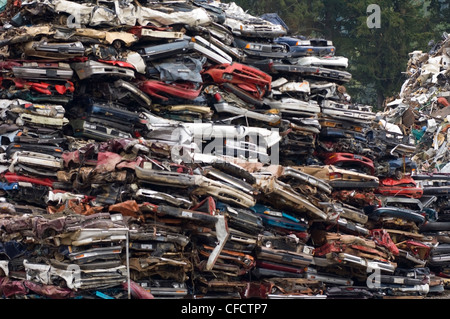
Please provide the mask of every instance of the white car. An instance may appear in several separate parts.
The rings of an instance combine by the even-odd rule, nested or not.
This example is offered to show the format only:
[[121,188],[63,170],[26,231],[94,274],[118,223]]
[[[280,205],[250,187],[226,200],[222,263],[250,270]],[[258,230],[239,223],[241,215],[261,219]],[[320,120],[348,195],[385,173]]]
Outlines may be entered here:
[[327,56],[323,57],[317,56],[308,56],[304,57],[298,58],[297,63],[298,65],[309,66],[319,66],[333,68],[347,68],[348,66],[348,58],[340,56]]

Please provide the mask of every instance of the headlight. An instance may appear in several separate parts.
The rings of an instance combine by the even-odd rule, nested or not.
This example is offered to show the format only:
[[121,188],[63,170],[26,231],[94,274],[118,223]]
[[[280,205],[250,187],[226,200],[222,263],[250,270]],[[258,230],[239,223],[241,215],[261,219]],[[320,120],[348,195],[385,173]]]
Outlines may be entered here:
[[92,123],[85,122],[84,124],[84,128],[92,129],[96,129],[96,125],[94,124],[90,124]]
[[248,49],[259,51],[261,51],[262,50],[262,46],[261,45],[253,44],[249,44],[251,43],[247,44],[245,48]]
[[246,32],[252,31],[254,30],[254,26],[250,25],[240,25],[240,30],[243,31],[248,31]]

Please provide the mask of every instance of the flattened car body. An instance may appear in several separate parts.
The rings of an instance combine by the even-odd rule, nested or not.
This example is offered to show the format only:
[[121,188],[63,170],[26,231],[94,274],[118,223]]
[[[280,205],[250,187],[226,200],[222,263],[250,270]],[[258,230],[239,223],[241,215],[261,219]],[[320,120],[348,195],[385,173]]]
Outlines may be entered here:
[[380,186],[376,190],[376,192],[385,196],[396,196],[400,195],[415,198],[421,198],[424,193],[423,188],[419,187],[414,180],[414,179],[409,176],[405,176],[405,177],[399,180],[391,178],[382,178],[380,181]]
[[118,66],[107,63],[98,62],[98,61],[89,60],[85,62],[73,63],[72,66],[78,76],[81,80],[93,77],[101,77],[107,76],[128,79],[134,79],[135,77],[134,70],[128,65],[125,67]]
[[15,77],[19,78],[39,80],[68,80],[72,79],[73,74],[73,70],[71,69],[69,64],[59,63],[48,63],[33,62],[29,63],[23,63],[22,66],[17,66],[12,68]]
[[82,57],[84,55],[85,49],[81,42],[60,43],[56,42],[54,43],[44,42],[28,42],[24,47],[24,52],[27,56],[58,60],[61,60],[78,57]]
[[375,168],[373,162],[370,158],[356,154],[350,153],[342,153],[336,152],[338,153],[329,153],[325,154],[324,158],[324,163],[328,165],[333,165],[341,168],[341,167],[345,169],[350,167],[359,171],[363,173],[367,173],[374,176]]
[[350,170],[342,169],[338,167],[332,165],[322,166],[312,166],[303,166],[298,168],[306,173],[328,181],[329,184],[335,188],[375,188],[379,186],[379,181],[378,177],[371,175],[360,173]]

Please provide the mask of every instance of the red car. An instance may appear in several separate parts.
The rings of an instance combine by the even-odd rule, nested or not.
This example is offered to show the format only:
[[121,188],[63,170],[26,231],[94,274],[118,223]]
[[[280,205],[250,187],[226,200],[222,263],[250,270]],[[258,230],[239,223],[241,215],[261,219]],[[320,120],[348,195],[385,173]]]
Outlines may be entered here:
[[409,176],[405,176],[405,177],[399,180],[392,178],[388,178],[380,179],[380,186],[374,191],[377,193],[386,196],[405,196],[413,198],[421,198],[423,194],[423,189],[417,186],[416,182],[413,178]]
[[29,177],[22,175],[17,174],[15,173],[7,172],[1,175],[8,183],[15,183],[24,182],[39,185],[50,187],[53,187],[53,183],[56,181],[49,178],[39,178]]
[[375,173],[375,167],[373,161],[367,157],[350,153],[323,153],[324,161],[325,165],[333,165],[342,169],[355,170],[365,174],[374,175]]
[[228,63],[216,65],[202,72],[202,76],[205,83],[209,83],[211,81],[217,84],[231,83],[243,90],[247,91],[255,97],[261,99],[267,92],[271,90],[271,85],[272,77],[266,73],[256,68],[246,65],[234,62],[235,63],[228,64]]
[[198,97],[202,90],[202,86],[199,86],[194,83],[190,82],[176,82],[168,83],[160,81],[154,80],[148,80],[141,83],[140,82],[139,89],[145,93],[152,97],[160,100],[167,101],[171,98],[178,98],[190,100],[194,100]]
[[74,84],[70,81],[65,81],[60,84],[52,84],[44,82],[28,81],[23,79],[13,78],[8,78],[0,77],[0,92],[2,89],[17,90],[28,90],[42,94],[50,96],[51,95],[58,95],[70,94],[74,92],[75,90]]

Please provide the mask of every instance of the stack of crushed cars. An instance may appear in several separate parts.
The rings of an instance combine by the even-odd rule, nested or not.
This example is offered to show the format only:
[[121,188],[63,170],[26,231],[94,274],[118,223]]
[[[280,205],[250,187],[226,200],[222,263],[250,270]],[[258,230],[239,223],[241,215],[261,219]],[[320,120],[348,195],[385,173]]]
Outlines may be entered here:
[[99,1],[33,0],[20,2],[10,0],[0,15],[0,109],[1,113],[0,138],[0,292],[3,298],[102,298],[107,299],[148,298],[388,298],[421,297],[443,291],[446,266],[435,239],[445,242],[445,233],[433,226],[449,207],[442,204],[442,196],[426,192],[416,173],[423,171],[412,159],[421,145],[404,132],[393,132],[388,125],[396,125],[369,106],[353,103],[344,86],[351,80],[346,57],[337,56],[332,41],[295,36],[276,14],[251,16],[234,3],[211,1]]

